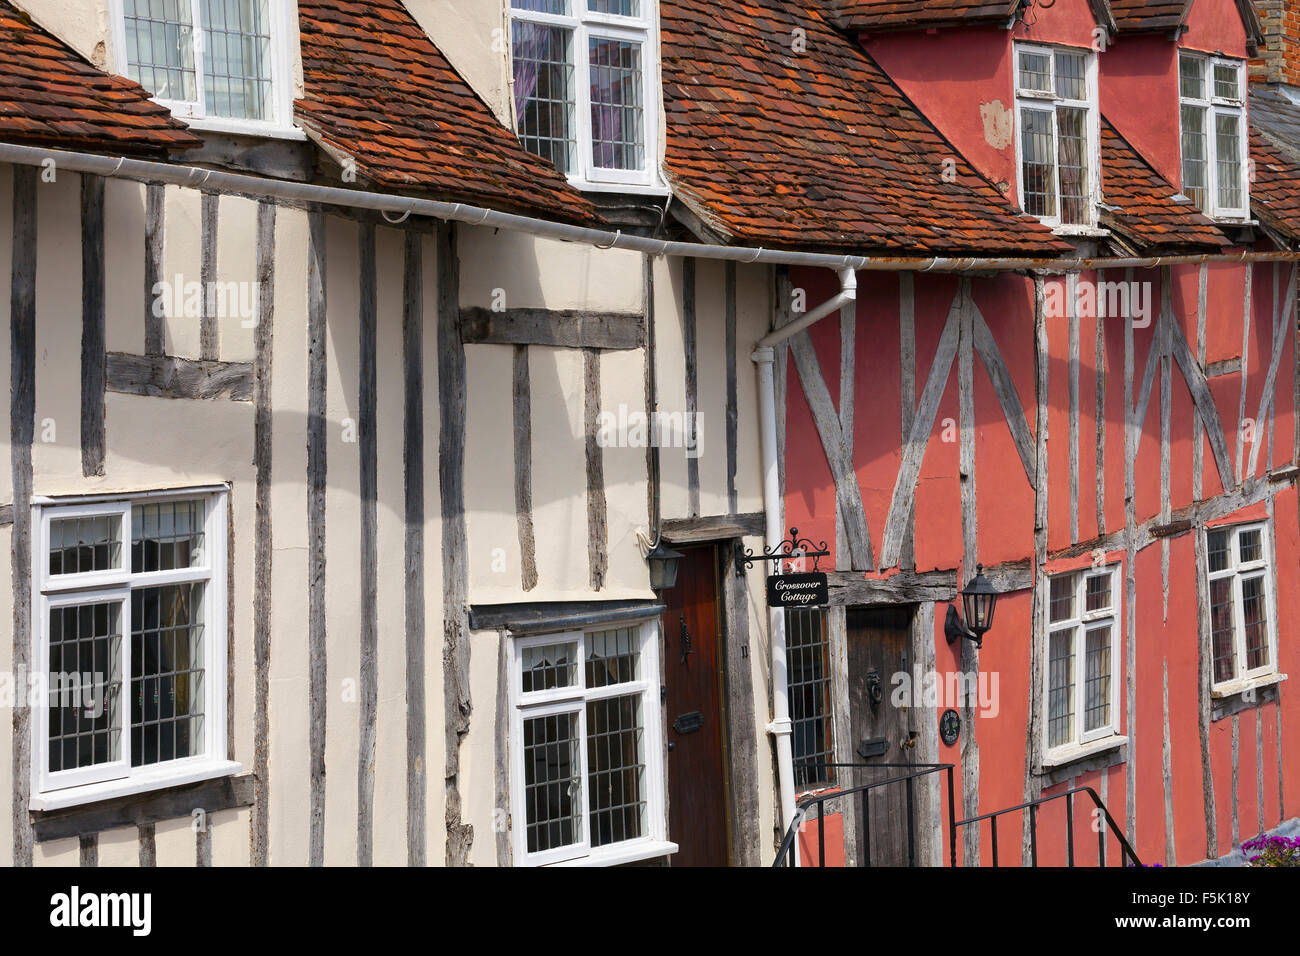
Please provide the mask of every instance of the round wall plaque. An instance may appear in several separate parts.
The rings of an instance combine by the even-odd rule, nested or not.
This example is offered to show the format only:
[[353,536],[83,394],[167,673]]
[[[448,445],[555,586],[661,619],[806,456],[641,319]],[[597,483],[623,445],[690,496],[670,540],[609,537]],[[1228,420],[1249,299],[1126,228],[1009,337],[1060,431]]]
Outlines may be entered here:
[[957,711],[951,708],[944,711],[940,718],[939,727],[941,738],[945,744],[951,746],[956,742],[959,736],[961,727],[961,720]]

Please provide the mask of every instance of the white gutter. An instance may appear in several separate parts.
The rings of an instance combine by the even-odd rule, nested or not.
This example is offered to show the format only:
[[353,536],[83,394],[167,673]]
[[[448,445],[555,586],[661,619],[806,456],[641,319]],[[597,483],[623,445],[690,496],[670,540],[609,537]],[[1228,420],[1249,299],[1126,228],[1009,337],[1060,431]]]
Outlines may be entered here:
[[1300,252],[1258,252],[1154,257],[1068,258],[1044,257],[982,258],[859,256],[662,240],[500,212],[477,206],[360,190],[284,181],[186,165],[0,143],[0,163],[40,166],[51,160],[57,170],[239,193],[254,197],[381,211],[401,217],[415,215],[509,230],[560,240],[664,256],[674,256],[862,271],[1004,272],[1038,269],[1054,274],[1104,268],[1137,268],[1209,262],[1300,261]]
[[[775,738],[783,836],[793,821],[795,814],[795,794],[788,691],[785,623],[783,611],[778,608],[768,608],[769,624],[773,718],[766,728]],[[776,550],[784,538],[776,440],[776,410],[774,380],[775,350],[770,346],[759,346],[751,356],[757,366],[761,449],[765,519],[765,543],[768,551]]]

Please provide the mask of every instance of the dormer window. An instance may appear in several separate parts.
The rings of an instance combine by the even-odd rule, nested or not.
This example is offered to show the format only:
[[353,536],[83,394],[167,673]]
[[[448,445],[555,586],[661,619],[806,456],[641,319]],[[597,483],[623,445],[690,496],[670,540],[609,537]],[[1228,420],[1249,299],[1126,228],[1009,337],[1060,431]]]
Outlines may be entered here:
[[1090,51],[1016,44],[1016,84],[1018,193],[1022,209],[1063,232],[1088,230],[1095,225],[1095,210],[1099,195],[1099,151],[1096,56]]
[[196,127],[239,133],[266,133],[291,127],[291,86],[286,80],[288,57],[284,48],[290,34],[285,21],[290,4],[282,0],[113,0],[114,25],[118,70],[147,89],[156,100]]
[[1243,61],[1186,53],[1181,53],[1179,62],[1182,191],[1206,214],[1216,218],[1243,219],[1248,218],[1248,186],[1246,182],[1245,89],[1244,65]]
[[653,32],[655,0],[511,0],[512,82],[517,132],[525,148],[549,160],[577,186],[601,188],[645,187],[658,185],[656,167],[657,99],[657,51]]

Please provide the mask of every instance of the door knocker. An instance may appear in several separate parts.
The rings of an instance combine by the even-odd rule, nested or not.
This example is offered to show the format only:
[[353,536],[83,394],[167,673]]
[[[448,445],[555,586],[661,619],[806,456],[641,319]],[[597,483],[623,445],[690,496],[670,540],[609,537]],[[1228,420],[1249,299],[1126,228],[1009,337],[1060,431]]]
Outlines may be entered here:
[[868,671],[866,678],[868,694],[868,699],[873,712],[877,710],[883,698],[883,692],[881,678],[879,672],[873,668]]

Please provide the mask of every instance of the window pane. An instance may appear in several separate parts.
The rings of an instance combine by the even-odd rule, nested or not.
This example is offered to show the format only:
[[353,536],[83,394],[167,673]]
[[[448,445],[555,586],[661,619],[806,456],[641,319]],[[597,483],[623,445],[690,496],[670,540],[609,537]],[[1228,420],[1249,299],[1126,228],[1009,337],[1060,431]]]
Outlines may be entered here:
[[136,573],[179,569],[203,566],[206,562],[204,551],[204,501],[193,500],[132,506],[132,571]]
[[645,765],[641,716],[641,694],[587,702],[587,750],[591,845],[595,847],[639,837],[645,833]]
[[1239,73],[1237,68],[1230,65],[1216,64],[1214,68],[1214,96],[1229,99],[1240,99],[1238,79]]
[[204,685],[204,583],[194,583],[137,589],[132,592],[131,685],[132,766],[142,766],[203,753]]
[[526,148],[550,161],[563,173],[574,169],[574,155],[576,147],[574,73],[571,30],[516,20],[512,24],[513,75],[515,103],[520,140]]
[[1074,741],[1074,666],[1073,653],[1074,627],[1050,633],[1049,645],[1048,739],[1049,747],[1055,747]]
[[1206,210],[1207,194],[1206,134],[1205,125],[1206,108],[1183,105],[1181,109],[1182,191],[1202,210]]
[[816,609],[786,611],[788,691],[791,709],[793,762],[796,786],[802,787],[833,781],[835,771],[827,765],[833,761],[833,749],[830,671],[828,665],[829,647],[821,611]]
[[640,9],[639,0],[588,0],[588,9],[592,12],[631,17],[640,17]]
[[1222,208],[1237,209],[1242,207],[1241,169],[1240,152],[1240,119],[1239,115],[1218,113],[1215,117],[1216,125],[1216,152],[1218,197],[1218,205]]
[[1210,531],[1207,535],[1208,570],[1212,573],[1227,570],[1230,564],[1230,558],[1228,550],[1229,542],[1229,531]]
[[191,102],[197,101],[192,35],[191,6],[188,0],[123,0],[127,67],[127,75],[142,85],[153,95],[163,99]]
[[1262,575],[1242,579],[1242,589],[1243,599],[1242,606],[1245,634],[1247,669],[1254,669],[1266,666],[1270,663],[1267,630],[1267,613],[1264,582]]
[[256,120],[271,120],[270,25],[266,0],[201,0],[201,15],[204,32],[204,72],[206,108],[209,115]]
[[1084,731],[1089,732],[1110,724],[1111,627],[1088,629],[1086,636],[1085,665],[1086,669]]
[[524,719],[523,727],[524,792],[527,848],[529,852],[538,852],[582,841],[582,810],[580,805],[581,771],[578,732],[578,713],[564,713],[555,715]]
[[511,8],[518,10],[563,15],[568,14],[568,0],[511,0]]
[[576,680],[578,653],[577,642],[567,642],[540,646],[526,647],[522,653],[522,691],[526,693],[573,686]]
[[1050,73],[1051,63],[1049,54],[1021,51],[1019,55],[1019,82],[1020,88],[1030,90],[1048,92],[1052,90]]
[[1260,529],[1257,528],[1239,531],[1238,537],[1239,559],[1241,563],[1257,562],[1263,559],[1262,544],[1262,534]]
[[1184,56],[1180,58],[1180,96],[1201,99],[1205,98],[1204,74],[1205,70],[1205,61],[1197,57]]
[[1058,135],[1058,159],[1060,174],[1061,218],[1062,223],[1087,223],[1089,211],[1087,153],[1087,113],[1085,109],[1061,107],[1057,111]]
[[1022,175],[1024,191],[1022,206],[1028,214],[1038,216],[1054,216],[1056,212],[1056,190],[1051,111],[1024,109],[1021,114],[1023,124],[1022,135]]
[[586,682],[592,688],[634,681],[640,677],[639,628],[626,628],[617,630],[587,634]]
[[1089,576],[1086,581],[1086,595],[1085,605],[1088,612],[1108,609],[1112,606],[1111,583],[1111,576],[1108,574]]
[[51,773],[109,763],[121,759],[122,626],[120,601],[50,608],[49,627],[49,769]]
[[644,114],[642,88],[641,43],[591,37],[589,43],[593,164],[599,168],[637,170],[644,167]]
[[114,514],[50,520],[49,569],[50,575],[64,575],[116,569],[122,568],[122,543],[121,516]]
[[1055,57],[1056,67],[1056,75],[1055,82],[1057,95],[1066,99],[1087,100],[1085,71],[1086,59],[1083,54],[1058,52]]
[[1233,679],[1236,673],[1233,647],[1234,635],[1233,580],[1231,576],[1210,581],[1211,615],[1211,628],[1214,674],[1214,681],[1217,683]]
[[1067,574],[1054,577],[1050,579],[1050,621],[1054,623],[1074,618],[1075,579],[1074,575]]

